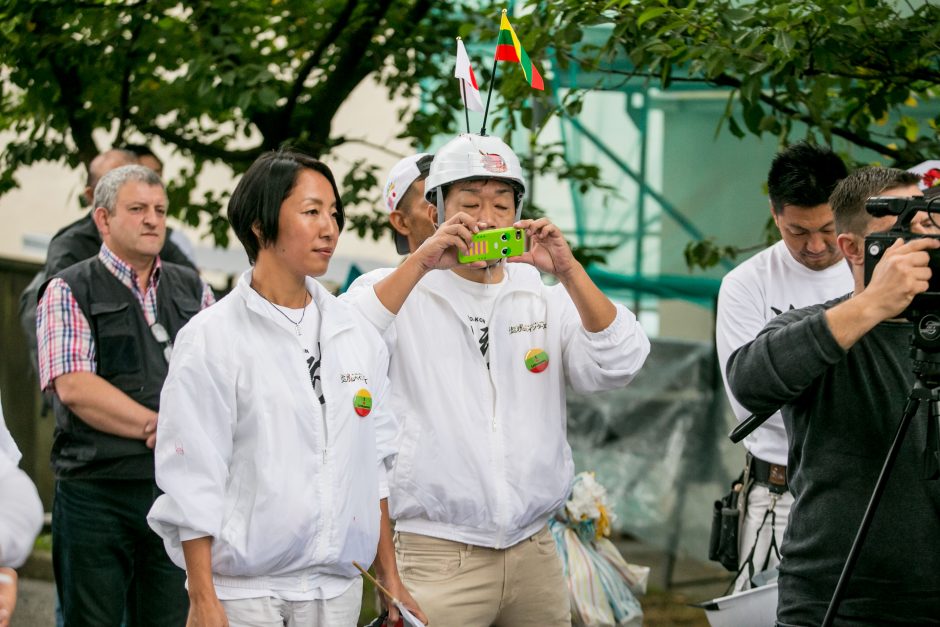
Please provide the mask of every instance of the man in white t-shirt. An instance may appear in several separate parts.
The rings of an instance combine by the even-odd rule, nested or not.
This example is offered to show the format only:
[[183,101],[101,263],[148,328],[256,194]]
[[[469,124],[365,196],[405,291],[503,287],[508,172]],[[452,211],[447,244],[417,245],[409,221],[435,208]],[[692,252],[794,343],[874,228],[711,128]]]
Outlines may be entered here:
[[[722,373],[731,406],[739,422],[751,414],[738,403],[728,388],[726,368],[730,355],[742,345],[754,339],[769,321],[784,311],[824,302],[853,291],[852,275],[837,246],[834,219],[828,200],[832,190],[848,173],[841,159],[829,149],[800,142],[775,155],[768,176],[768,190],[772,217],[783,239],[745,261],[725,276],[719,292],[716,326],[716,343]],[[739,563],[741,570],[735,584],[736,591],[749,589],[755,574],[775,568],[779,561],[779,551],[793,498],[788,490],[786,474],[788,444],[782,417],[778,411],[743,441],[747,452],[741,503],[744,512],[739,535]]]

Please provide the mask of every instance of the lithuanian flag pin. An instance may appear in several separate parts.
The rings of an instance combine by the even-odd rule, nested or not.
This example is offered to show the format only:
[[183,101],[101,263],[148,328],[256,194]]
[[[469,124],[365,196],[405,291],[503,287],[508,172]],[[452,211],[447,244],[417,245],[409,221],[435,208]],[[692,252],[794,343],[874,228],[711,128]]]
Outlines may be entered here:
[[525,358],[525,365],[528,370],[533,373],[539,373],[545,370],[548,366],[549,362],[549,358],[546,352],[540,348],[533,348],[526,353]]
[[357,415],[361,417],[365,417],[371,412],[372,404],[372,398],[370,393],[367,389],[363,388],[357,391],[354,397],[353,402],[354,409]]

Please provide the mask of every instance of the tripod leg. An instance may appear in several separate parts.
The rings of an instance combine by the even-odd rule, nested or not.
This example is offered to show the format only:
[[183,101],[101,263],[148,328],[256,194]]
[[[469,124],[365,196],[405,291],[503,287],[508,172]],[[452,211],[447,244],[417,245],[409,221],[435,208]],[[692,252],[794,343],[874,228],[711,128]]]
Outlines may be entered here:
[[927,439],[924,454],[924,478],[927,480],[935,480],[940,478],[940,404],[937,400],[931,399],[928,406]]
[[919,394],[923,394],[925,390],[918,380],[910,393],[893,441],[884,462],[870,499],[833,594],[821,627],[830,627],[833,621],[846,586],[850,578],[853,569],[881,498],[910,423],[920,404]]

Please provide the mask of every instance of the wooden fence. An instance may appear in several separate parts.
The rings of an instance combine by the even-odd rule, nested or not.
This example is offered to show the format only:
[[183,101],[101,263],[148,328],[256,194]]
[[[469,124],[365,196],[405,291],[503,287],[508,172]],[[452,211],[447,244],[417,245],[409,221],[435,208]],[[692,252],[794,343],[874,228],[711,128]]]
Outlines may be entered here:
[[42,264],[16,260],[0,257],[0,393],[4,418],[23,455],[20,465],[36,483],[47,511],[51,510],[53,486],[53,476],[49,463],[49,457],[55,421],[51,409],[43,415],[37,377],[30,362],[25,336],[20,324],[18,313],[20,296],[23,290],[41,268]]

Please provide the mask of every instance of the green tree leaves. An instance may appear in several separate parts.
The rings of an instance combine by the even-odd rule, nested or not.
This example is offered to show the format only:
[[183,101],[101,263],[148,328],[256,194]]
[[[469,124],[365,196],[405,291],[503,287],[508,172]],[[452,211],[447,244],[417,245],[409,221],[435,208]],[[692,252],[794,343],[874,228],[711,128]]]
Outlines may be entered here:
[[[495,37],[499,11],[475,2],[432,0],[220,0],[182,4],[172,0],[37,2],[33,0],[5,0],[0,3],[0,60],[6,79],[0,101],[0,130],[17,136],[0,154],[0,195],[14,186],[16,169],[43,160],[86,163],[101,150],[135,137],[156,137],[192,158],[193,166],[171,188],[173,210],[192,225],[208,214],[213,235],[225,238],[219,215],[225,197],[192,198],[196,177],[208,163],[223,163],[240,173],[264,150],[295,144],[324,157],[349,138],[334,136],[331,120],[350,93],[370,74],[402,103],[403,136],[416,145],[428,145],[436,134],[455,132],[462,123],[453,89],[437,88],[447,82],[456,34],[483,44]],[[836,137],[882,154],[887,160],[906,166],[940,154],[940,116],[920,123],[910,110],[940,94],[940,6],[935,2],[872,0],[752,0],[549,0],[525,3],[512,23],[544,73],[549,58],[558,62],[550,71],[565,72],[570,68],[663,89],[690,82],[730,90],[720,131],[739,136],[768,134],[786,144],[796,123],[805,123],[818,141],[829,142]],[[531,92],[519,73],[501,67],[498,90],[504,104],[491,110],[489,126],[510,133],[522,126],[537,133],[554,114],[577,115],[581,103],[576,89],[564,96]],[[531,171],[576,179],[579,186],[604,187],[596,168],[566,162],[556,146],[540,146]],[[379,173],[356,163],[343,189],[350,200],[374,201]],[[350,221],[360,232],[380,233],[385,217]],[[491,67],[476,68],[485,86]]]
[[[895,2],[887,0],[798,0],[791,2],[756,0],[745,3],[729,0],[650,0],[630,1],[552,0],[540,4],[539,24],[602,23],[610,32],[591,52],[568,45],[563,37],[552,40],[559,60],[596,73],[619,74],[665,90],[678,83],[696,83],[731,90],[720,128],[740,137],[769,134],[782,144],[788,143],[795,124],[804,123],[817,141],[831,143],[835,137],[878,153],[888,162],[906,167],[940,155],[940,115],[920,124],[909,112],[920,103],[940,96],[940,4],[933,2]],[[689,265],[714,265],[722,256],[731,256],[731,249],[705,241],[692,243],[687,251]],[[628,59],[632,67],[623,70],[621,59]]]
[[[70,165],[86,164],[100,151],[143,136],[156,137],[193,159],[193,167],[171,186],[172,210],[191,225],[206,213],[217,241],[224,241],[224,229],[217,219],[225,198],[192,198],[196,178],[207,163],[223,163],[240,173],[263,151],[292,144],[324,157],[346,138],[333,137],[330,126],[335,113],[355,88],[370,74],[407,104],[400,114],[407,120],[415,117],[422,79],[442,77],[441,68],[452,51],[444,34],[456,33],[463,19],[464,3],[426,0],[326,0],[314,3],[303,0],[223,0],[180,4],[174,0],[51,2],[8,0],[0,4],[0,61],[6,77],[0,108],[0,129],[17,135],[0,156],[0,194],[15,185],[15,170],[38,160],[66,161]],[[430,93],[429,108],[449,113],[422,117],[407,132],[417,143],[453,128],[455,103]],[[375,176],[355,176],[350,182],[353,197],[375,183]]]

